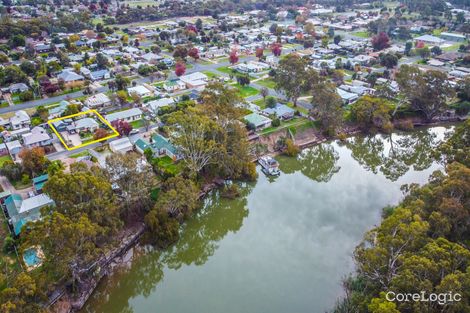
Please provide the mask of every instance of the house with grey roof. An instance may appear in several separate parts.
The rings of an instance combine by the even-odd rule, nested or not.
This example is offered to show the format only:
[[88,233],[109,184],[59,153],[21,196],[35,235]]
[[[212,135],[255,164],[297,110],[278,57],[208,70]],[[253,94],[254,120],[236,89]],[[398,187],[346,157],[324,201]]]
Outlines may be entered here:
[[99,126],[98,122],[94,119],[89,117],[85,117],[74,122],[74,127],[77,132],[86,131],[92,132],[98,129],[100,127]]
[[111,100],[106,94],[102,93],[98,93],[98,94],[92,96],[88,98],[84,101],[84,105],[91,108],[94,108],[107,106],[111,104]]
[[339,88],[336,88],[336,90],[338,94],[342,99],[345,104],[351,104],[356,101],[359,97],[357,94],[350,92],[344,90]]
[[125,121],[130,122],[136,121],[142,119],[142,111],[138,108],[133,108],[128,110],[120,111],[106,115],[105,118],[107,121],[111,123],[117,120],[121,120]]
[[15,141],[10,141],[5,143],[10,155],[13,159],[16,159],[16,157],[20,152],[23,148],[23,147],[20,141],[18,140],[13,140]]
[[29,88],[26,84],[22,83],[17,83],[9,86],[9,92],[11,93],[15,93],[24,92],[28,90],[29,90]]
[[78,81],[82,81],[85,79],[84,76],[80,75],[76,73],[71,70],[64,70],[56,77],[60,80],[62,80],[66,83],[69,83]]
[[275,115],[276,117],[280,119],[287,120],[293,118],[295,113],[295,110],[287,106],[288,105],[278,103],[274,108],[267,108],[262,111],[263,114],[267,116]]
[[144,107],[146,107],[152,112],[156,114],[158,114],[159,110],[162,108],[175,105],[175,102],[173,98],[162,98],[160,99],[154,100],[143,104]]
[[12,129],[15,130],[28,127],[31,125],[31,121],[29,116],[26,112],[22,110],[17,110],[19,111],[16,111],[14,116],[10,118],[10,124]]
[[104,70],[100,70],[94,71],[89,73],[89,78],[93,81],[101,80],[105,79],[109,79],[110,78],[110,74],[108,70],[106,69],[102,69]]
[[49,145],[52,143],[52,138],[46,131],[43,127],[37,126],[36,125],[29,133],[25,134],[22,135],[23,141],[24,146],[28,148],[39,147],[41,147]]

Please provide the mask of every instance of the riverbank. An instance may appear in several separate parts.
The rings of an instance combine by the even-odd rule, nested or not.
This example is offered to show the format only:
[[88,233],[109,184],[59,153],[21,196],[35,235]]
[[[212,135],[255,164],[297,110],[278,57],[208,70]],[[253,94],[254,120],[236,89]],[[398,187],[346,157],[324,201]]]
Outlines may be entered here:
[[[349,137],[361,134],[367,134],[359,126],[350,124],[342,128],[338,135],[334,136],[328,136],[319,130],[314,128],[310,128],[294,135],[292,138],[294,142],[301,150],[333,140],[344,140]],[[421,117],[417,117],[402,119],[398,119],[393,122],[394,130],[399,131],[411,131],[416,128],[442,126],[454,123],[459,123],[467,120],[470,116],[467,116],[462,117],[458,116],[454,116],[447,118],[439,118],[438,120],[428,121]],[[276,144],[278,139],[282,137],[292,137],[287,130],[282,130],[282,131],[265,136],[261,136],[256,139],[261,144],[266,145],[267,149],[266,153],[255,158],[256,162],[258,158],[266,154],[273,156],[282,154],[282,151],[276,150]]]

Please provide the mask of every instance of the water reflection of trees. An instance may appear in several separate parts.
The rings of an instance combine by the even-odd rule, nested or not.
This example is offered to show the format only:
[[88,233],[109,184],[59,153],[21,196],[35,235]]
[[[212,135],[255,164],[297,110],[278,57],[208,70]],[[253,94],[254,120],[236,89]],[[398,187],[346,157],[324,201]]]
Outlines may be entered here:
[[431,153],[432,149],[436,147],[439,142],[435,133],[430,129],[423,129],[402,135],[398,134],[365,136],[359,136],[351,138],[347,140],[346,146],[351,152],[354,159],[365,168],[375,173],[379,171],[389,180],[395,181],[408,172],[410,168],[417,170],[423,170],[429,168],[432,164],[434,160]]
[[247,201],[246,197],[253,187],[246,185],[242,190],[242,195],[238,198],[229,201],[224,199],[220,199],[220,195],[216,194],[206,200],[204,209],[190,222],[186,226],[182,233],[181,239],[164,255],[163,262],[170,268],[177,269],[184,265],[188,265],[192,264],[199,265],[203,265],[218,247],[218,242],[226,236],[230,232],[235,233],[241,228],[244,218],[248,216]]
[[[103,286],[93,296],[93,300],[90,306],[86,308],[86,312],[109,312],[108,305],[114,308],[119,308],[119,312],[133,312],[129,307],[129,300],[139,295],[147,297],[156,289],[159,283],[164,278],[164,267],[177,270],[184,265],[203,265],[215,252],[218,247],[218,242],[224,238],[229,232],[237,232],[243,224],[243,220],[248,216],[247,197],[254,186],[246,184],[240,188],[241,196],[233,200],[220,199],[219,193],[215,193],[207,198],[201,211],[187,222],[181,232],[181,238],[176,244],[164,251],[156,251],[151,248],[138,256],[129,269],[123,269],[116,275],[109,277]],[[119,286],[120,292],[114,291],[115,286]],[[106,303],[102,299],[107,299]]]
[[333,145],[329,144],[321,144],[316,146],[303,150],[296,160],[291,158],[286,158],[280,161],[280,167],[281,171],[287,174],[293,173],[299,171],[308,178],[320,182],[328,182],[334,174],[338,172],[340,168],[337,163],[339,156]]

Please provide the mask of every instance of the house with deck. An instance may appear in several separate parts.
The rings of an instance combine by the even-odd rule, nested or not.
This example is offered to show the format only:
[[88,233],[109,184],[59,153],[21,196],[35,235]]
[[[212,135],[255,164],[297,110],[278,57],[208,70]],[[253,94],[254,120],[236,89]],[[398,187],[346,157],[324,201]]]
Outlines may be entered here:
[[15,235],[19,235],[21,232],[23,226],[28,222],[33,222],[39,220],[41,216],[40,209],[44,207],[54,205],[53,200],[44,194],[37,195],[23,200],[19,194],[13,194],[5,199],[4,203],[7,210],[10,225],[12,226]]

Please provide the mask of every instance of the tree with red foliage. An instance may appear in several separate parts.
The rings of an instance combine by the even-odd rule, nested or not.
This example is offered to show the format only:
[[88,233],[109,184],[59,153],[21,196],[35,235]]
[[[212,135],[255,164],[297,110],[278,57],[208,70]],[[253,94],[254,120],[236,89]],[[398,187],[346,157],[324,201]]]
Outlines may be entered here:
[[239,60],[238,54],[236,50],[234,49],[233,49],[230,54],[229,56],[229,60],[232,65],[238,62]]
[[278,43],[273,43],[271,46],[271,50],[274,55],[274,56],[279,57],[281,55],[282,51],[282,44]]
[[128,136],[130,132],[131,132],[133,128],[131,124],[130,125],[127,121],[121,120],[116,120],[111,123],[111,124],[117,131],[120,135],[121,136],[126,135],[124,136]]
[[188,25],[186,28],[187,30],[193,32],[197,34],[198,32],[197,28],[193,25]]
[[177,62],[175,66],[175,73],[178,77],[183,75],[185,73],[186,69],[186,65],[182,62]]
[[199,55],[199,50],[197,48],[193,47],[194,48],[190,48],[188,52],[188,56],[189,56],[195,60],[199,59],[200,58]]
[[384,32],[380,32],[380,33],[372,38],[371,42],[374,49],[374,50],[379,51],[384,49],[390,46],[390,39],[388,35]]
[[262,58],[264,53],[264,49],[261,47],[257,47],[256,50],[255,54],[258,59],[261,59]]
[[104,138],[108,136],[108,132],[104,129],[103,128],[99,128],[95,130],[93,137],[94,140],[99,140]]
[[415,46],[417,49],[421,49],[425,47],[425,43],[423,41],[419,40],[420,41],[417,41]]

